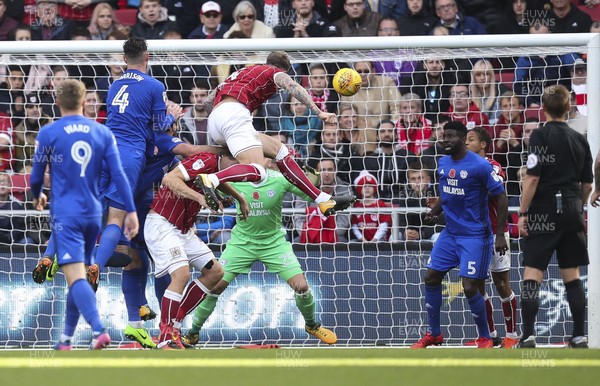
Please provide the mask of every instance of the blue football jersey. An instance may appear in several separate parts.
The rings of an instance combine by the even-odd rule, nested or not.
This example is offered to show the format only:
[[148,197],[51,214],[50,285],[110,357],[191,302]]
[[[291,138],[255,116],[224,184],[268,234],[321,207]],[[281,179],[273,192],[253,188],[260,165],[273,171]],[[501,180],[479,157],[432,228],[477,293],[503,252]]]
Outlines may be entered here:
[[440,186],[440,191],[444,213],[446,217],[446,229],[449,234],[456,236],[478,237],[491,234],[491,224],[489,216],[488,203],[489,195],[496,196],[504,191],[502,180],[495,172],[487,160],[472,152],[468,151],[466,156],[462,159],[457,161],[450,156],[445,156],[439,160],[438,171]]
[[35,198],[39,197],[41,191],[46,165],[50,165],[52,192],[50,207],[53,216],[58,217],[85,216],[102,216],[102,206],[100,201],[99,184],[104,160],[111,173],[111,177],[119,186],[119,192],[125,195],[128,212],[134,210],[133,201],[129,185],[124,175],[114,137],[108,128],[90,119],[80,116],[67,116],[42,128],[36,139],[36,149],[31,177],[32,192]]
[[158,149],[157,155],[147,160],[146,166],[144,168],[134,194],[136,203],[140,197],[143,196],[145,192],[152,189],[154,184],[159,184],[166,173],[180,161],[174,156],[173,150],[176,146],[182,143],[180,139],[164,133],[160,133],[155,136],[155,144]]
[[164,85],[149,75],[137,70],[127,70],[115,81],[111,85],[108,91],[106,103],[107,109],[107,120],[106,125],[111,129],[117,140],[119,146],[123,145],[145,151],[147,142],[153,143],[153,131],[163,132],[170,128],[174,119],[166,119],[166,105],[167,99]]

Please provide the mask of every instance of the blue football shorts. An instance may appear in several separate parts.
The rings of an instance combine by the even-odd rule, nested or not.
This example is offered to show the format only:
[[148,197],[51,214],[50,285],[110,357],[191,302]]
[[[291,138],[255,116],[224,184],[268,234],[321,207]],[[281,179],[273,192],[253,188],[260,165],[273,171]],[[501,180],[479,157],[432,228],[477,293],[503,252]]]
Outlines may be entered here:
[[61,266],[65,264],[82,262],[89,266],[96,243],[101,227],[102,219],[99,215],[98,217],[76,217],[52,218],[52,227],[53,231],[51,236],[55,244],[58,258],[58,264]]
[[489,267],[492,259],[493,245],[493,236],[469,237],[450,235],[445,229],[440,235],[433,247],[427,268],[442,272],[446,272],[456,267],[459,267],[459,276],[469,278],[483,280],[487,279]]

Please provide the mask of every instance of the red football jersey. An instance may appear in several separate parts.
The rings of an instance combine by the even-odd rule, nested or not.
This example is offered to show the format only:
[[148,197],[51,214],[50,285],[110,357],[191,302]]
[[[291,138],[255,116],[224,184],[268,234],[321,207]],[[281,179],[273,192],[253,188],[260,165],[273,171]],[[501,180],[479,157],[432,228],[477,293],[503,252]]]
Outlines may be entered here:
[[277,92],[277,87],[274,80],[274,74],[285,71],[269,65],[253,65],[255,66],[246,67],[239,70],[230,75],[225,81],[218,86],[217,93],[213,105],[214,106],[221,102],[224,96],[230,96],[235,98],[247,107],[251,113],[255,110],[270,98]]
[[[154,199],[151,205],[151,209],[164,217],[172,224],[178,228],[182,233],[186,233],[193,227],[201,205],[196,201],[184,198],[173,192],[165,186],[161,186],[159,190],[155,195]],[[203,192],[193,184],[194,179],[200,174],[204,174],[213,173],[218,171],[218,156],[211,153],[201,152],[183,160],[178,166],[185,178],[188,186],[201,194]]]
[[[488,203],[489,213],[493,233],[496,234],[498,223],[497,212],[497,208],[496,201],[489,197]],[[506,174],[502,167],[496,160],[486,157],[486,158],[493,168],[496,174],[501,178],[503,182],[506,181]],[[505,226],[505,232],[508,231],[508,222]]]
[[[358,225],[359,229],[361,229],[364,240],[372,241],[381,223],[388,223],[388,229],[385,236],[381,239],[387,241],[389,238],[391,231],[392,218],[390,214],[365,213],[363,214],[356,214],[352,215],[351,222],[352,225]],[[354,204],[353,208],[377,208],[390,207],[384,201],[380,200],[370,205],[364,205],[363,201],[358,201]]]

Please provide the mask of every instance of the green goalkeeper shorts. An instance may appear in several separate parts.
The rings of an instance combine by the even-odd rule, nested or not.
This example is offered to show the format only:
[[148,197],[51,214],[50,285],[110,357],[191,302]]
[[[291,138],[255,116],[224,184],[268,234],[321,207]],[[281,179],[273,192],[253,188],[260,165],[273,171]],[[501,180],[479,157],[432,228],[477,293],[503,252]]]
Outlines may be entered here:
[[229,240],[226,247],[219,260],[225,272],[224,280],[229,281],[238,274],[249,274],[252,264],[257,260],[262,262],[267,268],[269,272],[276,273],[286,282],[292,277],[303,272],[298,260],[292,249],[292,245],[282,237],[270,245],[264,245],[253,243],[236,242],[234,239]]

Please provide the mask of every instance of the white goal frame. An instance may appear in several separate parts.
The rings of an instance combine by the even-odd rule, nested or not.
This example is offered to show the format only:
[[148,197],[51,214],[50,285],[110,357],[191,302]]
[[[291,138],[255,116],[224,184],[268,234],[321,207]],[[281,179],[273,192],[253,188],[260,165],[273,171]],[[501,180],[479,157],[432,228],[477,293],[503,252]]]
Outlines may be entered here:
[[[367,50],[429,50],[438,49],[482,51],[481,56],[492,49],[511,48],[519,49],[536,47],[569,46],[586,47],[587,56],[588,110],[588,138],[593,156],[600,150],[600,34],[584,33],[578,34],[495,35],[457,36],[366,37],[350,38],[273,39],[175,40],[152,40],[148,42],[150,53],[182,52],[187,53],[226,54],[238,51],[266,52],[275,50],[296,51],[332,51],[339,54],[338,61],[346,61],[352,58],[343,55],[344,51]],[[600,348],[600,209],[588,207],[588,247],[590,258],[590,264],[588,270],[588,316],[589,344],[591,348]],[[29,42],[0,42],[0,52],[7,54],[16,54],[31,55],[40,54],[55,55],[76,53],[89,54],[117,53],[122,52],[122,41],[31,41]]]

